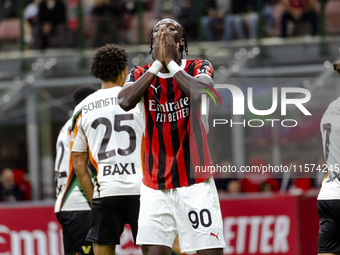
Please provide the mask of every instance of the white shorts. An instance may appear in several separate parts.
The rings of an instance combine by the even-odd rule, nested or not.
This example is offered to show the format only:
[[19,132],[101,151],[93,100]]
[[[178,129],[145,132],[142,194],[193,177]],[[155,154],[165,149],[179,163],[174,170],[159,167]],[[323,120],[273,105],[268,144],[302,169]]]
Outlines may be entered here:
[[141,189],[141,197],[140,210],[138,224],[137,245],[162,245],[172,247],[176,237],[178,234],[180,248],[182,253],[193,253],[199,250],[218,248],[225,248],[222,219],[218,194],[212,177],[201,183],[183,187],[165,190],[154,190],[142,184]]

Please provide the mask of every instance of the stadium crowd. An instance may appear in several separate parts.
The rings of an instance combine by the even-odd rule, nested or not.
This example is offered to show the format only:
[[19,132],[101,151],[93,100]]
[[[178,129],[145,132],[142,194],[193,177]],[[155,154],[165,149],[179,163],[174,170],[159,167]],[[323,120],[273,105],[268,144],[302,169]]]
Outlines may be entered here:
[[[222,40],[227,41],[238,39],[254,39],[259,37],[284,37],[305,34],[315,35],[319,34],[320,14],[320,1],[314,0],[265,0],[261,1],[251,0],[204,0],[200,1],[188,0],[101,0],[83,0],[84,32],[86,47],[98,47],[108,43],[133,44],[148,42],[148,32],[161,18],[170,17],[180,22],[188,32],[188,41],[195,41],[202,40],[211,41]],[[76,47],[78,43],[77,31],[79,26],[77,12],[77,0],[6,0],[0,2],[0,42],[8,37],[18,39],[20,34],[19,21],[20,2],[24,2],[25,40],[27,49],[45,49],[51,47]],[[340,33],[335,17],[339,14],[337,1],[325,0],[326,5],[325,10],[326,14],[327,34]],[[143,21],[140,25],[141,17]],[[140,31],[144,32],[140,35]]]

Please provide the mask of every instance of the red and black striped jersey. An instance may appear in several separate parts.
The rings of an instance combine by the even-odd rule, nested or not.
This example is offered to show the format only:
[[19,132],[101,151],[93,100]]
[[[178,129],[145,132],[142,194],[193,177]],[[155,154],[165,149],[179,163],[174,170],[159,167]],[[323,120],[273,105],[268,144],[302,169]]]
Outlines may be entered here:
[[[185,186],[201,182],[208,178],[210,174],[194,171],[200,166],[212,166],[208,145],[207,136],[201,120],[200,108],[198,104],[191,103],[189,98],[180,87],[170,73],[159,73],[156,76],[143,96],[145,116],[145,168],[143,182],[146,186],[155,189],[168,189]],[[194,77],[201,75],[206,75],[213,79],[213,68],[209,61],[199,59],[195,60],[188,60],[182,59],[181,69]],[[130,72],[126,81],[127,83],[136,81],[147,71],[151,64],[140,67],[134,67]]]

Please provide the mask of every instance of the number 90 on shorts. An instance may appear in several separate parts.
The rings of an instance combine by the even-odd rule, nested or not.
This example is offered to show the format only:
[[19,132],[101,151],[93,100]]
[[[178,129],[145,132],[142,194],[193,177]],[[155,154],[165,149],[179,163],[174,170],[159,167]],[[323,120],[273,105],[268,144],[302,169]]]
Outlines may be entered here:
[[137,244],[154,245],[163,245],[171,247],[177,235],[182,253],[193,253],[199,250],[218,248],[225,248],[222,219],[218,196],[213,178],[206,179],[206,181],[188,186],[166,190],[154,190],[142,184],[141,191],[141,204],[139,218],[139,228],[137,236]]

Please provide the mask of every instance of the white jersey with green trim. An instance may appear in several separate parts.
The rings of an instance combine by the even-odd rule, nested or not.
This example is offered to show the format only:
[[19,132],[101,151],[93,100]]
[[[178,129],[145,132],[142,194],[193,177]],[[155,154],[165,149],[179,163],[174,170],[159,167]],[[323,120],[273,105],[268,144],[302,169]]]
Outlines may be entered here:
[[60,131],[57,139],[56,150],[55,168],[56,180],[56,193],[57,199],[55,205],[55,212],[66,211],[78,211],[89,210],[91,209],[88,201],[81,188],[78,180],[75,175],[73,171],[73,164],[70,149],[70,136],[69,129],[72,124],[72,118],[70,118],[64,125]]
[[142,148],[144,127],[140,103],[133,109],[127,112],[122,109],[118,103],[118,94],[122,87],[115,87],[107,89],[101,89],[87,97],[74,111],[71,138],[71,148],[72,152],[88,152],[90,161],[90,169],[97,174],[94,179],[94,193],[93,198],[98,198],[111,196],[132,195],[136,195],[140,194],[140,185],[142,177],[142,157],[144,153],[144,148]]
[[325,161],[327,165],[328,171],[327,175],[323,180],[321,189],[318,196],[318,200],[340,199],[340,98],[338,98],[329,105],[323,116],[321,120],[320,129],[321,127],[322,142]]

